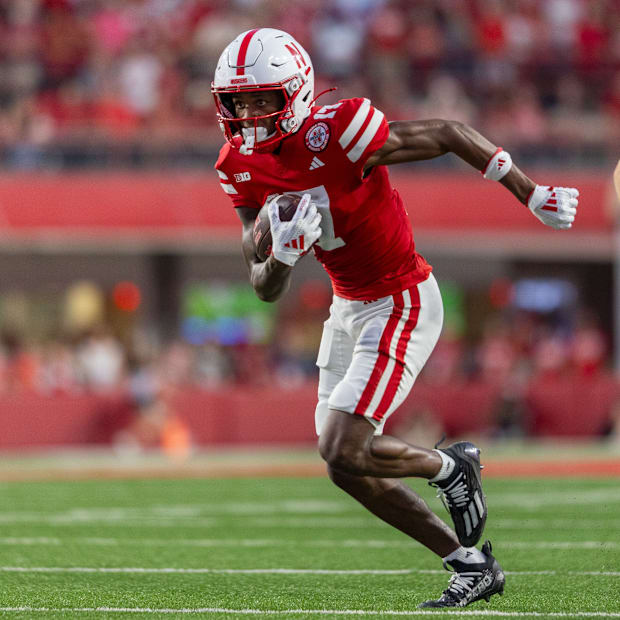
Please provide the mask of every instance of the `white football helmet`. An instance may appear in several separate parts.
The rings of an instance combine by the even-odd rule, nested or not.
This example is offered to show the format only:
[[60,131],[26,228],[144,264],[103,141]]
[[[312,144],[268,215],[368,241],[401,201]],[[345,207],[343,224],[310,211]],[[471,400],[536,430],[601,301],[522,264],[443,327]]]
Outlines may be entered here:
[[[298,130],[310,111],[314,98],[314,70],[309,56],[302,46],[286,32],[270,28],[260,28],[241,33],[225,48],[219,59],[212,85],[217,110],[218,122],[228,142],[235,148],[240,148],[242,152],[251,153],[254,148],[261,148],[273,145]],[[232,94],[243,92],[255,92],[263,90],[278,90],[283,94],[284,105],[282,109],[274,113],[256,117],[244,118],[244,122],[253,121],[253,127],[242,128],[232,103]],[[275,131],[268,135],[265,128],[259,126],[258,120],[275,116]],[[243,140],[233,140],[239,134]]]

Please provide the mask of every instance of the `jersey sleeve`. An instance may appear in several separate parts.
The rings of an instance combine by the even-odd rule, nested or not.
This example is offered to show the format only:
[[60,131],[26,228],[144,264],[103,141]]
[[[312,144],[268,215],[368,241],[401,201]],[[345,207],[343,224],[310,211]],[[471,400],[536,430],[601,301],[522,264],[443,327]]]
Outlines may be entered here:
[[368,98],[355,98],[340,101],[341,105],[334,115],[334,119],[337,123],[335,129],[338,147],[346,154],[346,159],[359,175],[362,175],[364,166],[369,156],[383,146],[389,136],[389,126],[383,113],[372,105]]
[[243,184],[236,182],[233,173],[227,171],[228,156],[230,149],[230,145],[226,144],[222,148],[217,161],[215,165],[215,169],[218,175],[221,188],[230,198],[234,207],[248,207],[260,209],[261,205],[253,198],[247,195],[243,190]]

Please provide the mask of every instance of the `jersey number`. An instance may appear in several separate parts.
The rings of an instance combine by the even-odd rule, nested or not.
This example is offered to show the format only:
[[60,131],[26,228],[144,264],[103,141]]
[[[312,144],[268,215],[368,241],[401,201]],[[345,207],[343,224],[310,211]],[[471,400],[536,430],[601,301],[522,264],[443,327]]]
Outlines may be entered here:
[[325,119],[332,118],[336,115],[337,110],[342,104],[342,102],[338,102],[340,103],[330,105],[326,105],[322,107],[314,114],[313,119]]
[[322,185],[317,187],[307,189],[298,193],[310,193],[313,201],[322,217],[321,222],[321,226],[322,234],[317,243],[320,248],[326,251],[330,251],[336,249],[345,245],[345,241],[341,238],[335,235],[333,219],[330,206],[330,201],[326,188]]

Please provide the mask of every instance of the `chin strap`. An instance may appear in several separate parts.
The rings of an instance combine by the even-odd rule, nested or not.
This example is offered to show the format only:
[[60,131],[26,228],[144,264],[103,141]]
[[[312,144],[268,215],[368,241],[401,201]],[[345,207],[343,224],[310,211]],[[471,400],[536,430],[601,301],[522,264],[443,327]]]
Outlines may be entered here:
[[244,139],[243,144],[239,147],[239,152],[244,155],[251,155],[254,149],[255,141],[254,135],[244,135]]
[[257,144],[270,138],[275,135],[276,132],[272,132],[271,134],[267,134],[266,128],[262,127],[257,127],[253,128],[242,128],[243,144],[239,147],[239,152],[244,155],[251,155]]

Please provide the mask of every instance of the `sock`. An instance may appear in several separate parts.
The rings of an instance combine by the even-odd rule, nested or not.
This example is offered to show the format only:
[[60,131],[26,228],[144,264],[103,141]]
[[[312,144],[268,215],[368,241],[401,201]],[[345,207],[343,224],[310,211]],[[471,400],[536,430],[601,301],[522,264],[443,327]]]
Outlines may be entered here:
[[450,476],[453,471],[455,466],[455,462],[453,458],[439,449],[434,449],[433,451],[437,452],[442,459],[442,463],[441,467],[439,471],[433,478],[429,479],[429,482],[435,482],[444,480]]
[[478,564],[485,563],[487,560],[486,556],[479,550],[474,547],[465,548],[461,546],[447,556],[443,558],[443,562],[450,562],[454,560],[467,564]]

